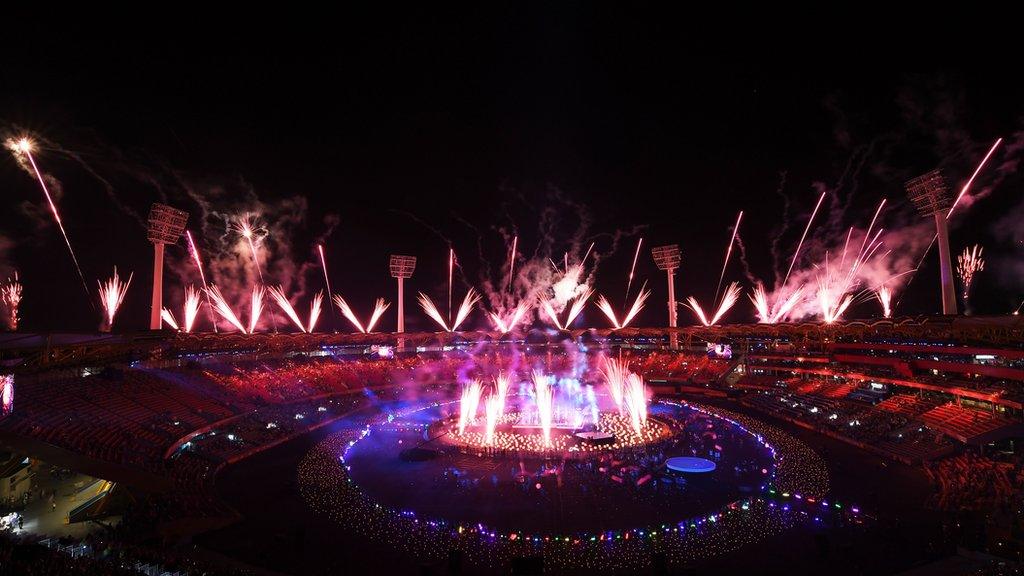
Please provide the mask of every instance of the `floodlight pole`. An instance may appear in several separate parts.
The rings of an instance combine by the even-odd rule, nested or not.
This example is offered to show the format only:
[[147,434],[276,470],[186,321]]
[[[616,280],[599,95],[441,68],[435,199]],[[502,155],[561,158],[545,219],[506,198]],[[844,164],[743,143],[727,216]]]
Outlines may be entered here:
[[404,278],[400,277],[397,280],[398,291],[397,300],[397,332],[402,333],[405,331],[404,322]]
[[188,213],[163,204],[152,204],[148,219],[148,239],[154,244],[154,262],[150,325],[150,330],[160,330],[162,326],[162,294],[164,246],[169,243],[175,243],[184,231],[188,217]]
[[403,255],[391,255],[389,265],[391,276],[397,280],[398,286],[397,313],[397,333],[403,333],[405,329],[404,322],[404,279],[411,277],[414,271],[416,262],[416,257]]
[[678,245],[666,245],[652,248],[652,256],[658,268],[666,272],[668,285],[668,323],[670,330],[670,348],[678,348],[678,335],[674,329],[677,327],[677,306],[674,287],[674,275],[679,266],[681,260],[680,251]]
[[940,265],[940,281],[942,296],[942,309],[944,315],[957,315],[956,294],[953,277],[948,234],[947,215],[953,203],[952,197],[939,170],[934,170],[904,183],[909,198],[923,217],[931,216],[935,219]]

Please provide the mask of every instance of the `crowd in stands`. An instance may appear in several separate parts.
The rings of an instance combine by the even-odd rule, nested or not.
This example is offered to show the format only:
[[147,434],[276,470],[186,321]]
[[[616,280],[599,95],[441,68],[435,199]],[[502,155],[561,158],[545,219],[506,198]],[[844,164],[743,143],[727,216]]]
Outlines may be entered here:
[[1024,502],[1024,472],[1020,456],[1015,456],[1007,461],[1000,461],[977,454],[971,451],[966,451],[957,455],[928,464],[925,469],[937,490],[931,503],[933,507],[943,510],[991,510],[1004,505],[1016,511]]

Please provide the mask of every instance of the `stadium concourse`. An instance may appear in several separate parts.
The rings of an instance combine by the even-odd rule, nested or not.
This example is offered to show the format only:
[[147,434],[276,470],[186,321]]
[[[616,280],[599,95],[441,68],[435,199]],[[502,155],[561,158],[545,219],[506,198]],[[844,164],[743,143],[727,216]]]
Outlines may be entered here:
[[[829,325],[795,324],[527,333],[516,338],[490,333],[231,335],[154,333],[108,336],[10,334],[0,337],[0,397],[4,398],[0,427],[0,499],[0,574],[113,573],[335,573],[339,557],[354,568],[370,566],[354,549],[391,553],[390,545],[326,521],[300,495],[300,460],[324,446],[338,445],[342,427],[405,402],[439,402],[469,376],[541,365],[550,371],[573,372],[578,352],[618,357],[643,378],[657,400],[689,405],[765,437],[791,463],[779,470],[813,470],[819,458],[828,469],[825,481],[805,471],[802,485],[820,485],[821,497],[858,503],[866,518],[814,518],[827,528],[776,518],[764,538],[751,538],[738,522],[700,553],[629,550],[645,570],[657,571],[661,563],[697,568],[740,569],[755,566],[784,573],[815,573],[840,555],[849,561],[838,573],[892,573],[951,561],[957,550],[969,550],[971,571],[1008,570],[1021,560],[1024,532],[1021,516],[1024,470],[1018,445],[1024,416],[1024,324],[1018,317],[954,319],[923,317]],[[394,550],[395,567],[442,569],[462,562],[460,554],[418,559]],[[775,500],[743,501],[754,510]],[[302,539],[324,542],[314,552]],[[720,539],[735,541],[716,552]]]

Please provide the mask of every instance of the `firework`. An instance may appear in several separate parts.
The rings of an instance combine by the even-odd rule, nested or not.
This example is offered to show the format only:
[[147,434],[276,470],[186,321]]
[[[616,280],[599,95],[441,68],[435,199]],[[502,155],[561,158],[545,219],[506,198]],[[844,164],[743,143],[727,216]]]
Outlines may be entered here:
[[588,287],[582,285],[584,289],[571,303],[568,314],[564,323],[559,319],[559,315],[554,309],[550,303],[546,301],[541,304],[542,309],[551,323],[561,330],[568,330],[583,309],[586,303],[594,291]]
[[250,302],[250,315],[248,331],[249,335],[255,333],[258,322],[263,310],[263,301],[265,290],[262,286],[254,286],[252,292]]
[[625,379],[628,372],[628,364],[622,361],[612,358],[605,359],[600,373],[603,375],[610,394],[621,415],[623,408]]
[[23,289],[16,272],[14,278],[0,284],[0,307],[3,311],[3,322],[10,331],[16,331],[18,326],[18,313]]
[[513,242],[510,255],[509,264],[509,278],[507,283],[506,290],[511,290],[513,280],[514,276],[514,272],[515,260],[517,249],[518,236],[515,236]]
[[627,283],[626,296],[627,300],[629,293],[634,276],[635,269],[643,240],[642,237],[638,239],[638,242],[631,268]]
[[534,385],[534,396],[539,420],[542,430],[545,446],[551,446],[551,432],[553,412],[553,399],[554,393],[551,383],[550,378],[546,375],[538,371],[532,373]]
[[113,276],[106,282],[98,282],[100,298],[101,303],[104,313],[104,322],[101,328],[102,331],[109,332],[113,325],[115,316],[125,297],[127,290],[130,285],[133,275],[131,274],[126,282],[122,282],[115,266]]
[[616,329],[626,328],[632,320],[643,308],[646,300],[650,295],[650,291],[646,289],[644,284],[629,310],[620,323],[610,303],[603,295],[598,295],[596,302],[597,307],[606,315]]
[[351,308],[341,295],[334,295],[334,301],[342,313],[355,327],[359,332],[366,333],[372,332],[375,325],[384,312],[389,308],[390,304],[385,302],[384,298],[378,298],[375,303],[374,310],[370,318],[365,327],[361,324]]
[[298,327],[301,332],[306,332],[306,329],[295,310],[288,299],[283,292],[283,287],[280,286],[276,287],[270,287],[268,290],[272,298],[285,313],[293,322]]
[[998,138],[972,174],[961,190],[954,202],[951,206],[946,216],[947,221],[949,219],[957,205],[968,190],[976,177],[983,168],[991,156],[1002,142],[1003,138]]
[[22,138],[16,142],[9,142],[8,145],[14,152],[23,154],[28,160],[50,207],[53,216],[64,239],[83,287],[87,295],[89,295],[89,290],[80,266],[67,234],[63,226],[62,220],[43,177],[36,164],[31,152],[33,147],[31,141],[26,138]]
[[631,423],[634,430],[637,434],[641,434],[643,428],[646,424],[647,420],[647,391],[643,381],[642,377],[634,373],[630,373],[626,376],[623,388],[623,400],[630,418]]
[[963,289],[962,295],[966,303],[968,301],[970,289],[975,275],[984,270],[984,259],[982,258],[983,248],[978,245],[974,245],[973,247],[965,248],[962,254],[958,256],[958,261],[957,272],[960,277]]
[[719,292],[730,257],[735,240],[738,233],[739,226],[743,215],[743,211],[740,211],[735,224],[734,225],[733,230],[723,263],[723,266],[720,274],[720,278],[716,287],[715,297],[717,300]]
[[709,321],[704,310],[693,296],[689,296],[684,305],[691,309],[704,326],[716,325],[721,318],[733,307],[738,300],[741,292],[738,282],[731,282],[727,287],[713,315]]
[[485,443],[489,445],[493,444],[494,438],[494,432],[498,421],[501,415],[500,408],[504,402],[496,395],[490,395],[485,402],[485,415],[486,419],[485,438]]
[[505,334],[513,330],[529,310],[529,305],[525,302],[520,302],[512,311],[512,313],[504,317],[496,313],[489,312],[488,315],[496,329],[503,334]]
[[791,273],[797,259],[803,243],[817,213],[827,193],[823,191],[810,217],[799,242],[784,280],[783,280],[782,284],[784,287]]
[[763,284],[758,282],[750,298],[755,307],[759,322],[764,323],[773,324],[784,320],[800,300],[803,292],[803,286],[799,287],[786,298],[782,303],[773,310],[768,302],[768,296]]
[[420,306],[429,317],[439,324],[444,331],[453,332],[459,327],[472,311],[473,307],[479,302],[481,298],[474,289],[470,288],[467,292],[456,314],[455,319],[450,327],[431,299],[425,294],[420,291],[418,299]]
[[[248,333],[245,327],[231,308],[216,285],[211,285],[206,291],[213,304],[213,307],[216,312],[233,326],[243,333]],[[254,295],[253,300],[255,303],[255,293],[256,289],[254,287]]]
[[255,229],[253,225],[252,215],[247,214],[237,220],[234,229],[244,237],[249,247],[251,256],[259,277],[261,285],[264,281],[254,239],[255,233]]
[[313,333],[317,322],[320,316],[322,308],[323,294],[322,292],[318,292],[313,298],[311,305],[308,325],[307,332]]
[[460,400],[460,411],[458,427],[459,435],[463,434],[467,426],[476,419],[476,415],[480,400],[482,389],[481,383],[477,380],[472,380],[464,384]]
[[499,371],[494,383],[496,391],[496,395],[500,401],[499,410],[499,417],[504,414],[506,398],[511,385],[511,377]]
[[892,313],[891,308],[891,304],[892,292],[884,284],[875,291],[875,295],[881,305],[884,318],[890,318]]
[[170,310],[165,307],[161,309],[161,320],[174,330],[180,330],[179,326]]
[[14,376],[10,374],[0,375],[0,415],[5,415],[9,414],[13,411],[14,393]]
[[[213,313],[213,304],[211,303],[209,294],[207,291],[208,285],[206,281],[200,255],[189,229],[185,231],[191,255],[198,271],[203,285],[203,289],[210,311],[211,321],[215,332],[219,331],[218,330],[216,319]],[[186,331],[191,331],[191,329]]]

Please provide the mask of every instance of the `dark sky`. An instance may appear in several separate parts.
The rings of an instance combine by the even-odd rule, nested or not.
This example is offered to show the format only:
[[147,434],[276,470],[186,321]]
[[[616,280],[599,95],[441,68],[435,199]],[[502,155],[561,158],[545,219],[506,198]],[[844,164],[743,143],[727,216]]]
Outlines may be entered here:
[[[466,282],[478,283],[480,255],[503,267],[507,252],[498,228],[519,231],[521,252],[531,253],[540,240],[537,222],[542,207],[553,207],[565,214],[552,249],[560,256],[578,225],[577,211],[585,210],[591,222],[585,235],[606,258],[596,273],[597,288],[620,301],[637,236],[648,246],[678,242],[685,253],[678,291],[710,301],[737,210],[747,211],[741,233],[753,274],[771,279],[770,241],[783,222],[782,173],[793,220],[780,242],[784,270],[822,183],[840,200],[852,199],[843,224],[864,226],[881,197],[889,198],[893,227],[906,219],[902,181],[941,165],[954,188],[961,184],[996,137],[1007,138],[996,169],[981,174],[977,188],[992,188],[953,229],[953,251],[975,242],[984,243],[991,267],[979,279],[974,300],[977,313],[1007,313],[1022,298],[1020,275],[999,271],[1021,261],[1020,248],[992,224],[1020,204],[1019,178],[1005,162],[1016,160],[1023,89],[991,75],[950,70],[919,73],[832,70],[707,61],[676,41],[677,33],[653,15],[565,12],[451,20],[438,16],[382,25],[345,21],[335,33],[288,40],[256,33],[234,42],[184,34],[126,47],[109,38],[100,43],[40,44],[28,53],[3,56],[0,125],[5,137],[26,133],[49,143],[35,155],[40,167],[63,183],[61,210],[90,288],[114,266],[137,273],[118,327],[143,328],[147,320],[150,247],[130,211],[145,215],[150,203],[163,199],[192,213],[194,231],[199,207],[182,192],[185,184],[226,212],[244,208],[248,189],[268,205],[303,196],[309,208],[288,232],[292,260],[312,263],[315,239],[329,230],[325,215],[337,214],[337,224],[326,241],[333,286],[363,312],[377,295],[393,299],[386,255],[397,251],[421,257],[411,288],[442,296],[446,277],[447,238],[460,256]],[[57,229],[38,225],[29,211],[44,208],[38,185],[6,153],[0,160],[0,236],[14,244],[1,255],[0,265],[18,269],[26,286],[22,314],[25,330],[91,330],[98,316],[90,309]],[[933,312],[938,308],[935,264],[925,264],[901,304],[901,313]],[[637,272],[656,289],[640,324],[664,324],[664,286],[645,247]],[[748,321],[753,315],[745,298],[729,318]],[[409,297],[410,327],[428,327]],[[617,231],[633,232],[612,255],[610,236]],[[736,259],[725,277],[749,285]],[[856,307],[851,317],[877,314],[874,301]],[[319,289],[319,268],[305,271],[311,289]],[[167,291],[180,291],[180,280],[169,272]],[[606,324],[590,307],[587,324]],[[168,249],[171,258],[184,258],[182,245]],[[199,239],[205,251],[214,238]]]

